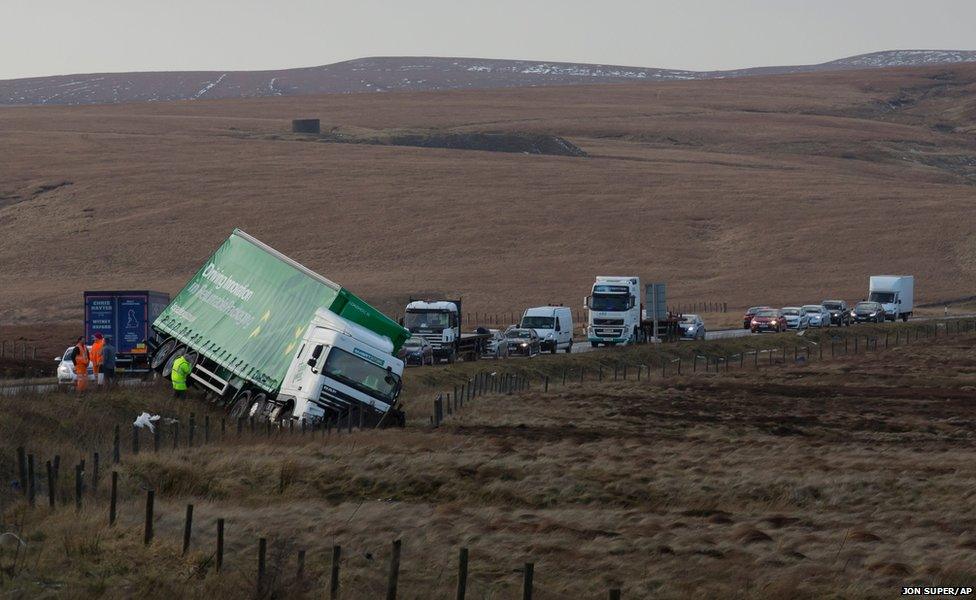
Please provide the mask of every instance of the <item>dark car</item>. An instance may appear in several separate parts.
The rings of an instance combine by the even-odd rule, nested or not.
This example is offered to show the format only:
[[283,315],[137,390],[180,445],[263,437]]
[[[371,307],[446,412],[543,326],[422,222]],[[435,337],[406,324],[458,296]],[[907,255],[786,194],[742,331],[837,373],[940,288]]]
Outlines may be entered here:
[[432,365],[434,361],[432,345],[425,339],[418,336],[413,336],[406,341],[400,351],[399,356],[405,365]]
[[775,333],[787,331],[787,321],[781,310],[767,308],[758,310],[753,317],[750,323],[750,328],[753,333],[757,333],[765,331],[770,331]]
[[534,329],[511,328],[505,332],[505,336],[508,341],[509,355],[515,355],[534,356],[541,353],[541,340]]
[[764,306],[755,306],[747,309],[743,317],[743,329],[750,329],[752,324],[752,320],[758,311],[765,309],[769,309],[772,307]]
[[883,306],[877,302],[864,301],[866,302],[860,302],[856,305],[851,313],[855,322],[866,322],[883,323],[885,320],[885,312]]
[[825,300],[821,303],[830,314],[830,324],[838,326],[849,326],[852,321],[851,310],[845,300]]

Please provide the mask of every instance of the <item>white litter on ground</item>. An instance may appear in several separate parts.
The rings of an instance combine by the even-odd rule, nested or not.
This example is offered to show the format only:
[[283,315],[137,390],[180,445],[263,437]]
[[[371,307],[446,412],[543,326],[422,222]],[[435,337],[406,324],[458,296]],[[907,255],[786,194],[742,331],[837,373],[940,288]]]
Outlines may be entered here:
[[160,415],[151,415],[146,412],[144,412],[137,417],[133,423],[134,426],[141,428],[147,428],[151,431],[155,431],[154,422],[160,419]]

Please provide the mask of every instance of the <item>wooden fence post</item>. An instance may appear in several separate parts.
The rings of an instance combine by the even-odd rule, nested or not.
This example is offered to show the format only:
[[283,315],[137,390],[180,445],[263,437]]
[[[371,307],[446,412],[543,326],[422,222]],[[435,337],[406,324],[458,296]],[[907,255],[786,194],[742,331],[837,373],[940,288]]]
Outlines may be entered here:
[[298,561],[296,574],[296,578],[299,582],[303,579],[304,575],[306,554],[306,550],[303,549],[298,551]]
[[147,490],[145,516],[144,539],[144,545],[148,546],[151,542],[154,536],[153,525],[154,501],[154,490]]
[[75,499],[76,509],[80,510],[82,503],[83,481],[83,463],[78,463],[75,468]]
[[257,595],[260,599],[264,592],[264,584],[266,576],[266,561],[267,541],[264,537],[258,539],[258,557],[257,580]]
[[193,504],[187,504],[186,509],[185,522],[184,527],[183,540],[182,555],[185,556],[188,551],[190,545],[192,528],[193,512]]
[[158,453],[160,449],[161,441],[161,423],[157,423],[153,428],[153,447],[154,453]]
[[458,575],[456,600],[465,600],[468,568],[468,549],[463,547],[459,550]]
[[139,427],[135,425],[132,425],[132,451],[133,455],[138,455],[139,451],[139,441],[140,443],[139,434]]
[[188,447],[194,447],[195,422],[195,414],[191,412],[189,416],[188,427]]
[[110,526],[114,525],[116,521],[117,511],[118,471],[112,471],[111,482],[110,504],[109,519],[109,524]]
[[46,468],[48,491],[49,508],[54,508],[56,504],[56,498],[53,467],[51,461],[46,461]]
[[397,594],[398,577],[399,573],[401,548],[402,542],[399,538],[392,543],[392,553],[389,571],[386,600],[396,600]]
[[217,539],[216,544],[217,544],[215,560],[215,570],[219,573],[222,567],[224,550],[224,535],[225,521],[222,517],[217,520]]
[[534,563],[525,563],[524,568],[523,591],[523,600],[532,600],[533,592]]
[[621,593],[620,589],[610,589],[609,592],[608,596],[609,600],[621,600]]
[[339,595],[340,583],[339,585],[340,571],[341,548],[338,544],[333,546],[331,569],[330,582],[330,600],[338,600]]

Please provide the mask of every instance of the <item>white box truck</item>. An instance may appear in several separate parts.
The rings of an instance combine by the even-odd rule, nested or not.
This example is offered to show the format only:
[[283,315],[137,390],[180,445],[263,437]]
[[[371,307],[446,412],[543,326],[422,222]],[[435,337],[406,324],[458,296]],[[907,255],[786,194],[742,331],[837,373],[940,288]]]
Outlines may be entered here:
[[558,306],[531,307],[525,310],[519,326],[524,329],[534,329],[541,339],[542,351],[548,351],[554,354],[563,349],[567,353],[572,352],[573,338],[573,324],[571,311],[568,307]]
[[899,318],[906,322],[913,312],[914,290],[914,276],[899,276],[881,275],[879,276],[871,276],[869,280],[869,301],[880,303],[885,311],[885,318],[893,322]]

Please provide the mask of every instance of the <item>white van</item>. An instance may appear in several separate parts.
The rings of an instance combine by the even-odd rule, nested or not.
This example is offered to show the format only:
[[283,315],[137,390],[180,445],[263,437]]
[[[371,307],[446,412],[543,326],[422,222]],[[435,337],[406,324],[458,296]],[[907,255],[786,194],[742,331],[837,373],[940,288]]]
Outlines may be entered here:
[[571,353],[573,342],[573,325],[571,308],[559,306],[545,306],[526,309],[521,320],[520,327],[534,329],[541,339],[542,351],[547,350],[554,354],[561,349]]

